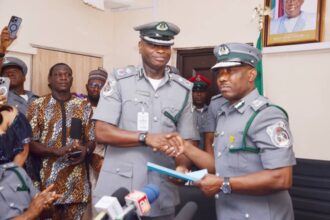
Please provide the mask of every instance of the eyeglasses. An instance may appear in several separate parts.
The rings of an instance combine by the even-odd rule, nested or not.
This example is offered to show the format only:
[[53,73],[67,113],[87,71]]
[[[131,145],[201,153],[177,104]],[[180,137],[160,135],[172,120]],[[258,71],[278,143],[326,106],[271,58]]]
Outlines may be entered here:
[[88,87],[93,88],[103,89],[101,88],[105,85],[102,83],[90,82],[92,83],[88,83]]

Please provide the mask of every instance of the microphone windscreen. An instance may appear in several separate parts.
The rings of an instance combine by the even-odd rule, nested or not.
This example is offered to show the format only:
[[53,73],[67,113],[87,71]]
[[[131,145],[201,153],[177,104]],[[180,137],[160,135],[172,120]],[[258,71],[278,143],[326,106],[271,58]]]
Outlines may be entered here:
[[197,204],[195,202],[189,201],[191,202],[186,203],[181,209],[174,219],[175,220],[189,220],[193,219],[194,216],[198,208]]
[[127,189],[123,187],[122,187],[118,189],[114,192],[113,193],[111,196],[114,197],[116,197],[122,207],[125,206],[126,203],[125,196],[129,194],[129,193],[128,189]]
[[141,191],[143,191],[147,196],[148,200],[150,204],[152,203],[158,198],[160,191],[158,186],[153,184],[149,184],[144,187],[143,187]]
[[81,119],[76,118],[72,118],[71,121],[70,137],[73,139],[77,139],[80,140],[82,136],[82,123]]

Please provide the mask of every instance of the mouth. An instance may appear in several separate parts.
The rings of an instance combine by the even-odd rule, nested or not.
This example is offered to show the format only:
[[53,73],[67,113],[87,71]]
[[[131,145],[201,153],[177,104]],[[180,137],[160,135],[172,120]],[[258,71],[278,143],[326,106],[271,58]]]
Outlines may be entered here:
[[155,60],[159,62],[164,62],[165,60],[165,58],[163,57],[155,57]]
[[229,85],[228,85],[222,85],[220,86],[221,94],[222,92],[226,92],[232,89],[231,88]]

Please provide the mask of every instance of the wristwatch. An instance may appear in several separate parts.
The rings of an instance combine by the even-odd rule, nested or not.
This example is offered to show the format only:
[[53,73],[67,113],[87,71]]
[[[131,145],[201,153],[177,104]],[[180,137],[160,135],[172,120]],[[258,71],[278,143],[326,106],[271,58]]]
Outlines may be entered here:
[[230,178],[228,177],[224,177],[224,179],[221,187],[220,188],[224,194],[230,194],[231,192]]
[[146,142],[147,132],[141,132],[140,134],[139,132],[138,139],[139,143],[142,143],[140,144],[146,145]]

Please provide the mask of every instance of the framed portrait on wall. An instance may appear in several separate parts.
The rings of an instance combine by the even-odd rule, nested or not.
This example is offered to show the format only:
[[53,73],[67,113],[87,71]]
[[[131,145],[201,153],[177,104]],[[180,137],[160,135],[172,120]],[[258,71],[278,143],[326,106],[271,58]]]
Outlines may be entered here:
[[313,42],[319,42],[321,39],[323,12],[324,0],[265,0],[265,5],[271,9],[271,16],[266,16],[264,24],[264,46],[270,46],[294,44]]

